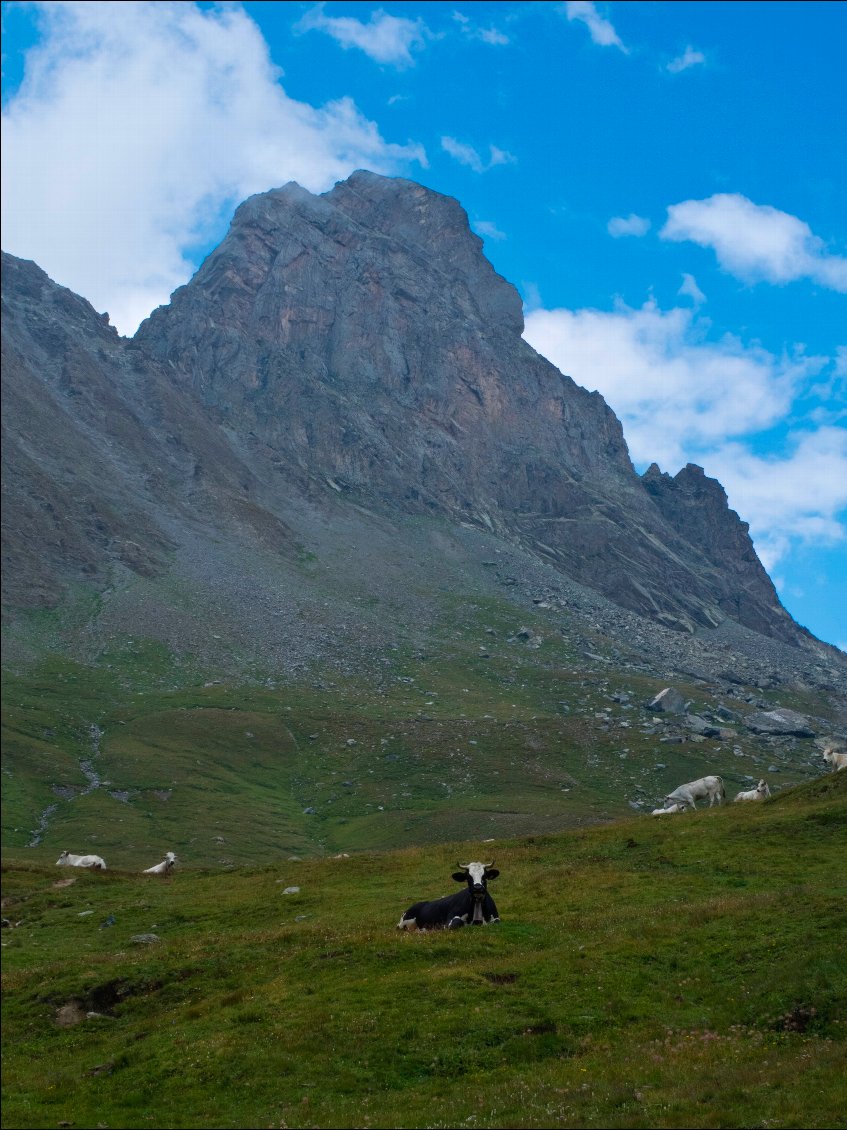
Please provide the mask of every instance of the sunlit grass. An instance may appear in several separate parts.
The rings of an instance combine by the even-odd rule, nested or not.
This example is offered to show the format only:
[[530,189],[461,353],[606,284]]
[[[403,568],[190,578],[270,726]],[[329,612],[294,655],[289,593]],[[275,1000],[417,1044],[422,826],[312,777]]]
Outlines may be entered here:
[[[751,810],[730,808],[663,825],[646,817],[548,837],[353,854],[349,859],[291,860],[225,874],[182,869],[163,882],[120,871],[75,874],[71,887],[53,885],[67,873],[25,862],[8,861],[3,876],[4,915],[21,924],[4,931],[4,1126],[274,1126],[697,1126],[840,1126],[847,1106],[843,1065],[847,992],[844,836],[847,825],[847,774],[832,775]],[[419,897],[446,893],[458,856],[493,854],[502,876],[491,886],[504,921],[497,927],[409,935],[394,928],[403,910]],[[58,1008],[71,1002],[102,1015],[63,1029],[57,1023]],[[129,941],[133,935],[152,932],[161,939],[150,946]]]

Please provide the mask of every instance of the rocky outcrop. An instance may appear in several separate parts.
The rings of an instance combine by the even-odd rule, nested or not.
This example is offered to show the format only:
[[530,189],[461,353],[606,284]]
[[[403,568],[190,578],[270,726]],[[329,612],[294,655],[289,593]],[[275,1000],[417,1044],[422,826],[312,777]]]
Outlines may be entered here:
[[348,492],[497,525],[531,501],[540,515],[579,517],[590,510],[593,491],[581,481],[600,465],[608,478],[631,490],[631,469],[619,422],[598,395],[585,392],[539,357],[520,338],[523,324],[519,294],[492,270],[458,203],[411,183],[360,173],[321,198],[293,185],[249,199],[236,212],[229,235],[192,280],[140,327],[135,341],[152,355],[186,373],[202,400],[243,432],[249,429],[301,480],[330,478]]
[[669,525],[702,554],[703,568],[714,574],[718,608],[729,618],[765,634],[781,635],[784,630],[784,615],[774,586],[758,559],[749,534],[749,526],[729,507],[725,491],[717,480],[707,477],[701,467],[690,463],[674,477],[662,473],[654,462],[642,477],[643,485]]
[[788,735],[800,737],[815,737],[815,731],[807,717],[795,711],[785,708],[780,708],[775,710],[750,713],[745,720],[746,727],[753,732],[759,734]]
[[175,556],[201,532],[206,548],[191,551],[200,563],[212,543],[248,544],[273,556],[301,552],[289,523],[301,503],[334,524],[339,502],[374,521],[427,517],[495,534],[515,549],[628,609],[673,629],[694,633],[731,621],[792,645],[813,645],[781,605],[720,485],[690,465],[672,479],[653,466],[642,479],[632,469],[619,421],[602,399],[563,375],[522,340],[521,300],[513,287],[493,271],[458,202],[411,182],[360,172],[320,197],[293,184],[250,198],[237,210],[228,235],[192,278],[126,342],[83,300],[51,282],[35,265],[8,257],[4,274],[4,551],[10,564],[4,597],[11,606],[55,604],[68,580],[89,579],[100,585],[117,565],[143,577],[172,569]]
[[[360,172],[319,198],[292,184],[247,200],[236,212],[229,234],[191,281],[139,328],[136,344],[180,374],[222,422],[263,449],[290,480],[309,490],[329,484],[361,502],[439,514],[505,533],[623,606],[685,631],[714,626],[728,618],[795,643],[801,632],[782,609],[745,532],[718,485],[688,470],[677,477],[673,501],[634,474],[619,423],[599,394],[586,392],[523,342],[520,297],[490,266],[458,203],[411,182]],[[721,530],[720,548],[709,539],[710,528]]]
[[[260,486],[209,414],[164,369],[130,346],[85,300],[51,281],[37,265],[3,254],[2,474],[3,478],[3,600],[5,608],[52,607],[60,601],[68,583],[86,580],[102,588],[115,565],[144,577],[166,571],[182,530],[206,516],[224,533],[236,522],[256,525],[254,497]],[[286,530],[274,530],[277,549],[288,540]],[[274,524],[265,512],[259,519],[266,529]]]
[[661,713],[681,714],[685,712],[685,700],[679,691],[675,688],[665,688],[655,696],[647,706],[648,710]]

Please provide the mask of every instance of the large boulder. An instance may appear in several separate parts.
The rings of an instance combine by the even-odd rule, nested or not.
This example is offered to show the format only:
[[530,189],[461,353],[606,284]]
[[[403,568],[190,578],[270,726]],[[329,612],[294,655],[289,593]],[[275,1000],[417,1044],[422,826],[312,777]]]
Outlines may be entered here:
[[690,715],[685,720],[685,724],[693,733],[698,734],[704,737],[716,738],[720,738],[725,731],[698,715]]
[[676,714],[684,713],[685,709],[685,700],[679,691],[674,688],[669,687],[659,692],[651,702],[647,705],[647,709],[656,712],[660,712]]
[[746,727],[753,732],[760,734],[787,735],[799,737],[815,737],[815,731],[812,727],[808,718],[797,712],[782,707],[771,711],[756,712],[749,715],[745,720]]

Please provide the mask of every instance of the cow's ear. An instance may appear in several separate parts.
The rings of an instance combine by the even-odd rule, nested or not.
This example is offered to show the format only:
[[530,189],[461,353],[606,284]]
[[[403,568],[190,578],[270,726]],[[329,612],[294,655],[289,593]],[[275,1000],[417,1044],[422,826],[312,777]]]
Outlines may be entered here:
[[500,872],[498,869],[486,869],[484,873],[484,878],[487,880],[491,880],[495,879],[499,876]]
[[455,881],[463,883],[467,881],[468,877],[468,873],[463,871],[464,872],[456,872],[452,874],[452,877]]

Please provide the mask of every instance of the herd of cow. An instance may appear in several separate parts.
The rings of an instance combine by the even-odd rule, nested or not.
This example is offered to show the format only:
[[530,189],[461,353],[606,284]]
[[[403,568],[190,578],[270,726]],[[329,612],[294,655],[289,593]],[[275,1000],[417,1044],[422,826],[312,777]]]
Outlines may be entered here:
[[[460,869],[451,877],[466,887],[460,892],[434,900],[417,902],[404,912],[398,924],[398,929],[454,929],[469,925],[491,924],[500,920],[495,903],[487,889],[487,882],[498,877],[499,873],[492,863],[473,862],[458,865]],[[716,801],[719,805],[727,798],[721,776],[711,775],[679,786],[665,797],[664,806],[653,811],[653,816],[681,813],[696,808],[696,801],[708,799],[710,808]],[[76,855],[63,850],[56,864],[105,870],[105,861],[98,855]],[[762,800],[771,795],[767,783],[762,779],[754,789],[739,792],[734,799],[737,803]],[[847,769],[847,753],[828,747],[823,753],[824,760],[834,770]],[[144,870],[142,874],[167,875],[176,863],[176,855],[169,850],[161,862]]]
[[[658,816],[682,813],[690,809],[696,809],[696,801],[708,799],[710,808],[715,802],[722,804],[726,798],[724,783],[719,775],[705,777],[682,785],[666,796],[663,807],[652,810],[652,816]],[[755,789],[740,791],[734,799],[738,802],[762,800],[771,795],[769,787],[763,778],[761,779]]]
[[[696,801],[709,799],[709,808],[716,802],[720,804],[725,801],[726,795],[723,780],[719,775],[704,777],[680,786],[665,797],[663,807],[652,810],[652,816],[672,815],[682,813],[689,809],[696,809]],[[770,788],[764,779],[760,779],[756,787],[752,789],[739,791],[733,800],[736,802],[751,802],[763,800],[771,795]],[[834,772],[847,767],[847,751],[830,746],[823,750],[822,755],[825,762]]]
[[[107,870],[106,864],[102,857],[93,854],[85,855],[75,855],[66,850],[61,853],[56,866],[71,866],[97,870]],[[177,861],[175,853],[168,851],[160,863],[143,870],[142,874],[165,875],[171,871]]]

